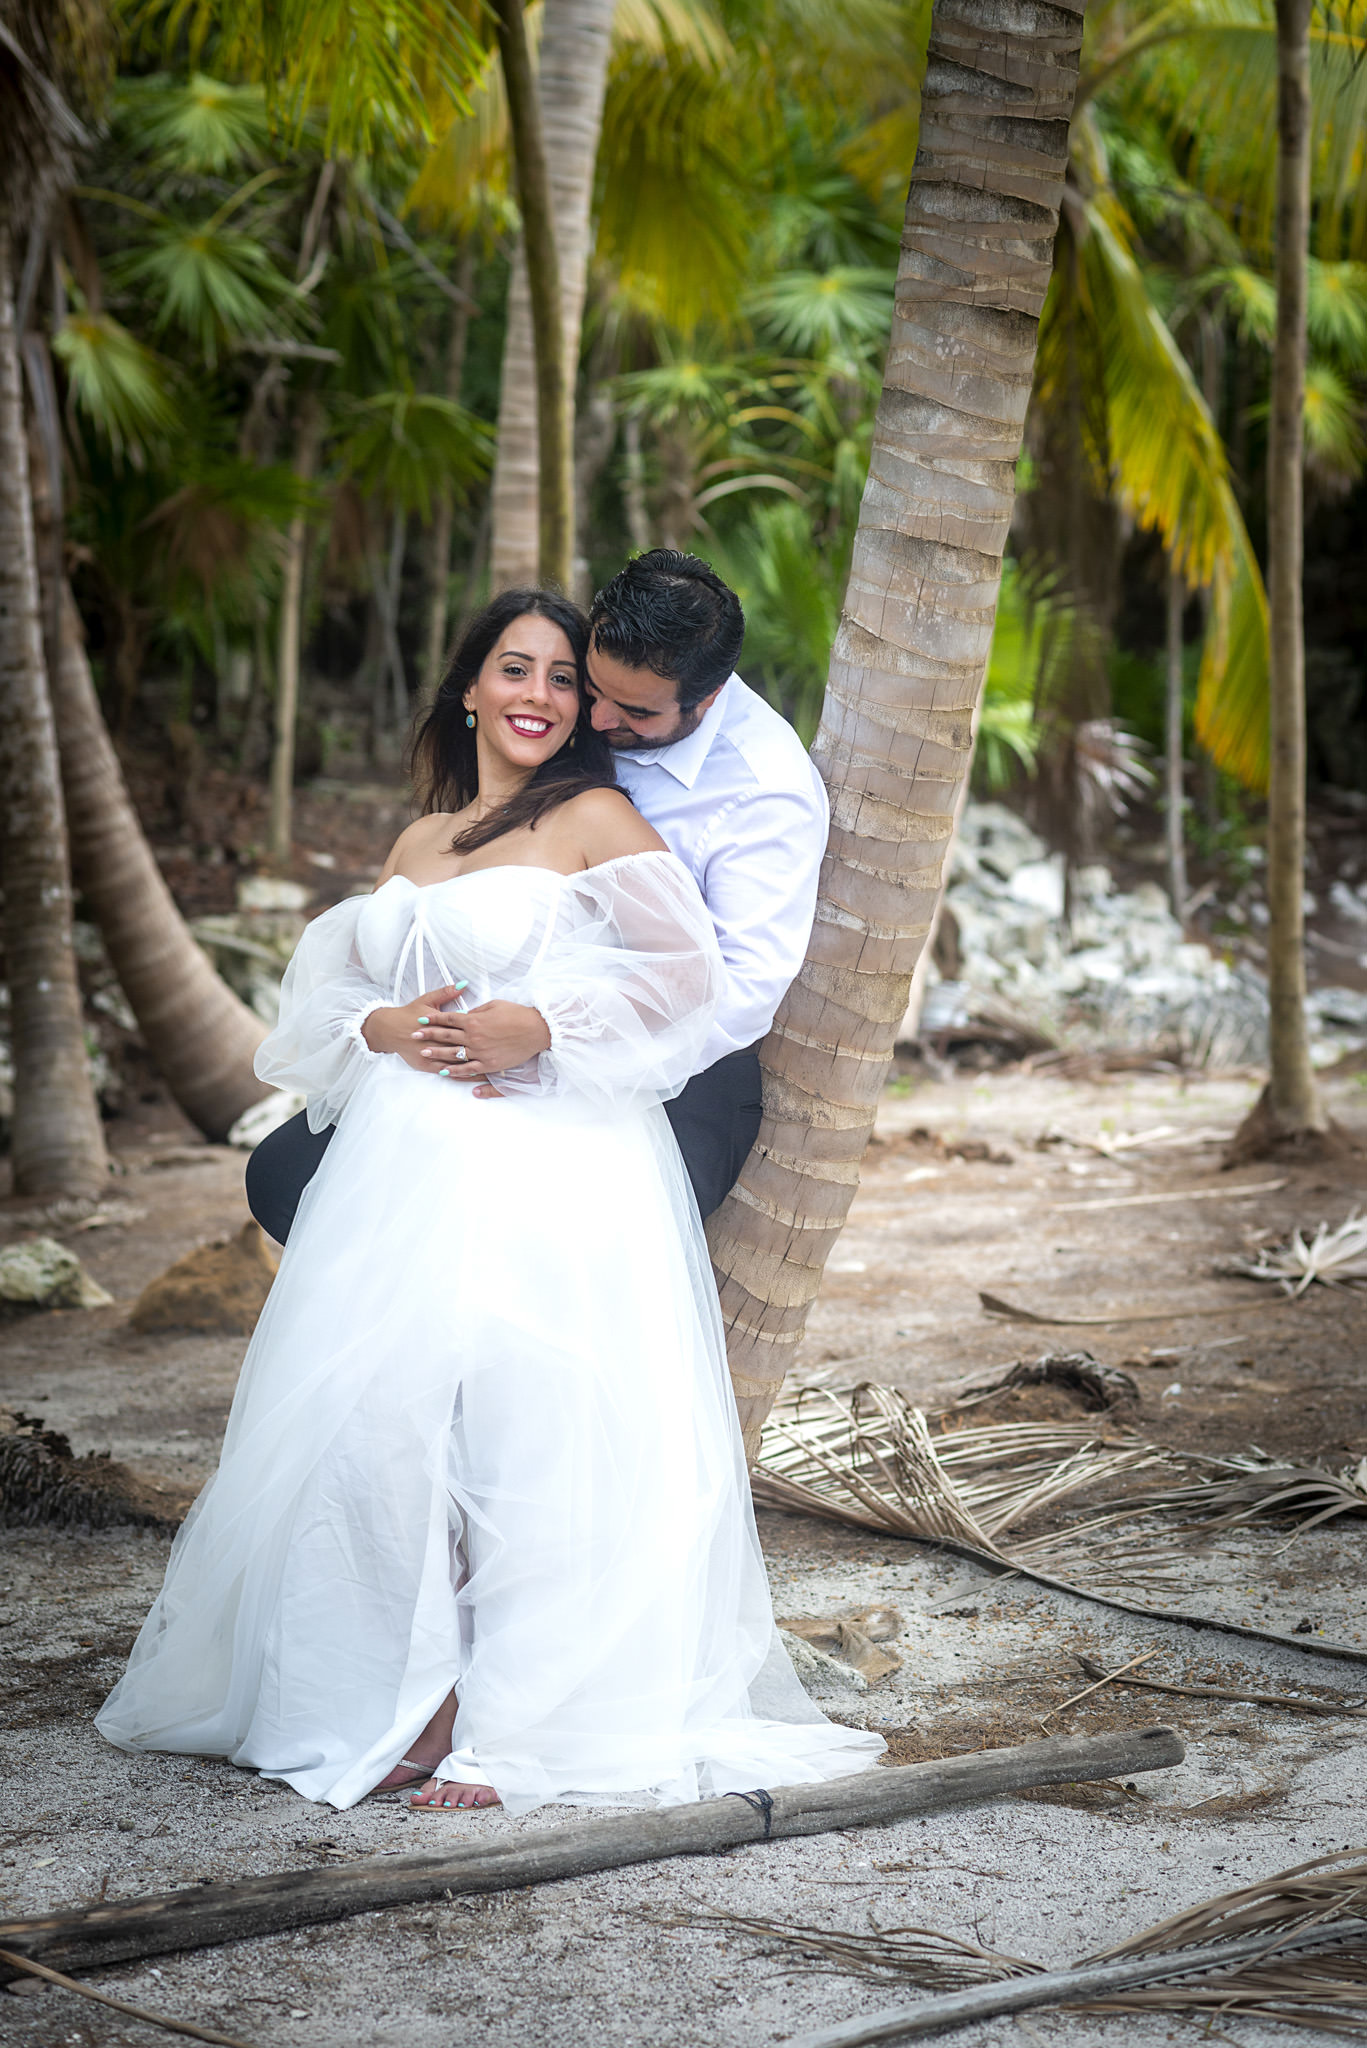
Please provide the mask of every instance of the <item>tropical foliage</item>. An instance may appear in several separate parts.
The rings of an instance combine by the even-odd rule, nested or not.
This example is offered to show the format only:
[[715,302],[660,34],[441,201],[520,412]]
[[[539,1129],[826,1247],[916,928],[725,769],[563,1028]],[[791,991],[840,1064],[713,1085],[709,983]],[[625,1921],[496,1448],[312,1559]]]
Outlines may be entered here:
[[[287,533],[304,516],[304,724],[333,747],[388,760],[420,687],[425,632],[479,597],[487,571],[487,488],[515,207],[502,79],[487,20],[473,4],[374,10],[358,0],[264,8],[254,0],[177,0],[132,10],[107,122],[63,208],[59,284],[45,312],[60,389],[79,594],[112,722],[187,721],[258,766],[268,733]],[[854,531],[882,369],[905,175],[915,144],[926,0],[626,0],[618,7],[593,206],[596,238],[579,374],[577,480],[590,580],[602,580],[631,546],[663,541],[708,553],[742,593],[750,620],[746,672],[808,735],[814,729]],[[1266,607],[1260,572],[1263,436],[1273,310],[1268,132],[1274,77],[1271,0],[1102,0],[1089,22],[1068,190],[1043,330],[1003,606],[979,738],[982,783],[1029,780],[1115,710],[1115,677],[1124,675],[1125,716],[1149,738],[1161,727],[1160,591],[1171,561],[1193,592],[1193,737],[1255,791],[1266,778]],[[1350,499],[1367,460],[1367,221],[1360,144],[1367,72],[1355,23],[1326,8],[1316,22],[1316,233],[1305,466],[1313,504]],[[316,464],[298,460],[306,417],[320,444]]]

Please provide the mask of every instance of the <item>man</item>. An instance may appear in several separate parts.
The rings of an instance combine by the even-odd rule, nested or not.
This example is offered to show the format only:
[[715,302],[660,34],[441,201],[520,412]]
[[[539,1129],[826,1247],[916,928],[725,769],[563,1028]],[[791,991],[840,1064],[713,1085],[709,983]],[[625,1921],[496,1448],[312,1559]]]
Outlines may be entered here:
[[[760,1045],[806,953],[829,822],[824,787],[792,727],[733,672],[745,629],[737,595],[702,560],[658,548],[633,560],[594,598],[587,668],[594,725],[616,750],[618,779],[643,815],[694,876],[713,920],[728,977],[696,1075],[666,1108],[704,1219],[713,1212],[733,1185],[758,1132],[761,1113]],[[253,1215],[281,1243],[332,1132],[310,1133],[302,1113],[261,1142],[247,1165],[247,1196]],[[512,1067],[527,1057],[529,1048],[512,1039],[480,1062],[488,1070]]]

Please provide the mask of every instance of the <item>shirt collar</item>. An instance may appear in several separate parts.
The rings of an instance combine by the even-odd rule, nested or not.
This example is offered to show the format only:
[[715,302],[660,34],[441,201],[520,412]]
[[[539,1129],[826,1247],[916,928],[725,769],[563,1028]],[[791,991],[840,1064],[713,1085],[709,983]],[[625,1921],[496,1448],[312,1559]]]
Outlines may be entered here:
[[622,750],[625,758],[638,765],[658,765],[665,769],[683,786],[691,789],[696,781],[724,718],[733,678],[729,678],[693,732],[680,742],[646,751]]

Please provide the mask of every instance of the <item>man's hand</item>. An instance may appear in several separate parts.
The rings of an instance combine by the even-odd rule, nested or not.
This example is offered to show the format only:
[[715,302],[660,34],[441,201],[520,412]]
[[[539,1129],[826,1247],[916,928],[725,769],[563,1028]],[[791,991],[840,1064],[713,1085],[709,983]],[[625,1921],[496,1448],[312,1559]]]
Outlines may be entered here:
[[468,1012],[439,1016],[429,1013],[430,1022],[415,1031],[414,1038],[422,1044],[418,1060],[409,1060],[455,1080],[482,1082],[489,1075],[522,1065],[551,1047],[551,1033],[539,1010],[495,999]]

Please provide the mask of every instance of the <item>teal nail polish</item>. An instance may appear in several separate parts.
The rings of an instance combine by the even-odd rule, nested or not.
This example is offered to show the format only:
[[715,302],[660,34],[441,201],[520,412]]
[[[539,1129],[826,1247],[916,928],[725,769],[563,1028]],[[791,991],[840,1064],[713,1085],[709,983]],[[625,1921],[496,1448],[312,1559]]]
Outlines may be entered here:
[[444,1067],[438,1071],[441,1077],[447,1077],[450,1073],[450,1067]]
[[429,1017],[423,1016],[417,1020],[419,1025],[428,1025],[430,1021]]
[[456,992],[459,993],[465,990],[469,985],[468,980],[464,979],[454,985]]

